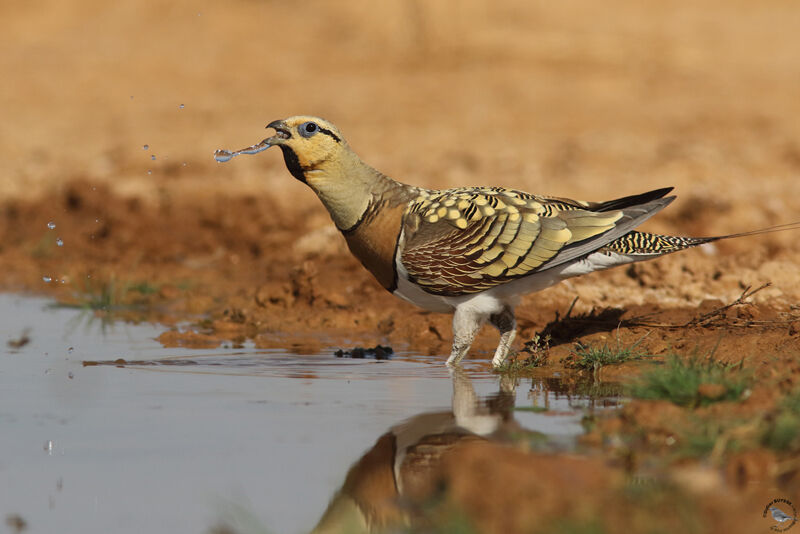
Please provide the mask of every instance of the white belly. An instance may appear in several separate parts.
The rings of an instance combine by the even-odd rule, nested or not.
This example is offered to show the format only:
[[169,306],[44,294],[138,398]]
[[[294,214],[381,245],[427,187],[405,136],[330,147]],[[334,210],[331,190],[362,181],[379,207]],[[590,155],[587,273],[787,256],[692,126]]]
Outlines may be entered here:
[[520,278],[477,293],[454,297],[440,296],[429,293],[408,281],[408,273],[400,261],[396,261],[398,280],[398,285],[393,294],[417,306],[430,311],[443,313],[452,312],[456,307],[467,303],[488,313],[499,313],[504,306],[515,307],[520,296],[545,289],[565,279],[633,262],[640,258],[616,254],[593,253],[585,258],[572,263],[562,265]]
[[416,285],[409,282],[407,271],[399,260],[396,261],[397,273],[397,288],[393,294],[421,308],[431,311],[441,313],[453,312],[455,306],[448,302],[449,297],[438,296],[426,292]]

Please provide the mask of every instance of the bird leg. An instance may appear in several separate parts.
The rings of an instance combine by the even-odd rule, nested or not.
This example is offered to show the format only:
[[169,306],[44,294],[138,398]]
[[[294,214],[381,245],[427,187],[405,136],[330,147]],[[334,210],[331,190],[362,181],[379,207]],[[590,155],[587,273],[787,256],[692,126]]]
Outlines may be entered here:
[[451,366],[450,371],[453,382],[453,394],[452,407],[456,425],[473,433],[482,436],[488,435],[496,431],[503,422],[503,413],[491,410],[482,405],[479,397],[476,393],[472,383],[465,371],[460,366]]
[[501,313],[491,315],[489,319],[490,323],[498,329],[500,333],[500,340],[492,361],[493,367],[497,368],[504,363],[516,335],[516,322],[513,310],[509,307],[505,307]]
[[475,391],[471,381],[462,367],[450,367],[450,373],[453,383],[453,388],[452,409],[457,422],[460,419],[466,419],[475,415],[479,403],[479,399]]
[[457,365],[467,353],[477,333],[487,318],[485,314],[483,314],[472,308],[463,306],[456,308],[453,319],[453,328],[454,338],[451,353],[446,363],[448,365]]

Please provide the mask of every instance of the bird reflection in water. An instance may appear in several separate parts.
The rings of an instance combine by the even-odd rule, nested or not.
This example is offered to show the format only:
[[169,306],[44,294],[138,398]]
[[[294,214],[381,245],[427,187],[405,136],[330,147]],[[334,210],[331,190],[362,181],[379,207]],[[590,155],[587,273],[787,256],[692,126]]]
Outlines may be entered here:
[[514,380],[507,377],[501,378],[499,392],[487,397],[478,397],[467,374],[461,369],[452,369],[452,410],[417,415],[391,428],[350,469],[340,490],[336,493],[319,522],[312,532],[316,534],[384,532],[415,525],[424,520],[423,507],[437,497],[442,489],[441,467],[455,451],[476,442],[491,441],[509,441],[511,435],[522,430],[513,418],[515,395]]

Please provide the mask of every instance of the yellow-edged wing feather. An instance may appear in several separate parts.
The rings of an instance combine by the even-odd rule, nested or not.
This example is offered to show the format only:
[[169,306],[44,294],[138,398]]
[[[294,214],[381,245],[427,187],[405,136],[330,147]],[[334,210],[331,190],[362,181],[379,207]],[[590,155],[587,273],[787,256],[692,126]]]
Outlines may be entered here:
[[[408,206],[404,228],[404,240],[399,251],[400,260],[413,281],[430,293],[453,296],[475,293],[580,257],[598,249],[622,235],[667,204],[672,198],[654,200],[633,206],[625,206],[624,199],[602,203],[589,203],[566,199],[542,197],[518,191],[499,188],[466,188],[441,191],[426,191]],[[648,199],[645,194],[631,199]]]

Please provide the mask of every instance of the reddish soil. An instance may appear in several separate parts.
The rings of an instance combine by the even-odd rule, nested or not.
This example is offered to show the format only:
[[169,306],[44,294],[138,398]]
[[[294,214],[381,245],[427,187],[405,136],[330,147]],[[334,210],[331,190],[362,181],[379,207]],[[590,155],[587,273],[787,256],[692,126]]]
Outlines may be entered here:
[[[0,21],[3,120],[0,125],[0,281],[2,290],[45,294],[81,306],[94,300],[130,319],[194,324],[180,332],[165,327],[164,345],[203,346],[253,339],[257,346],[315,352],[345,342],[445,355],[450,341],[450,317],[420,311],[386,293],[350,255],[315,196],[286,172],[280,154],[271,151],[219,165],[211,157],[216,148],[240,148],[261,140],[267,122],[293,114],[317,114],[336,122],[364,160],[396,179],[425,186],[496,185],[597,201],[673,184],[679,199],[644,227],[650,231],[695,235],[725,234],[800,220],[800,12],[791,1],[645,4],[576,2],[541,4],[510,1],[488,7],[478,2],[270,2],[172,2],[168,4],[41,1],[17,6]],[[747,401],[719,403],[708,408],[758,419],[800,383],[800,232],[787,232],[729,241],[626,269],[590,275],[525,298],[518,311],[522,341],[554,322],[550,373],[576,342],[635,342],[653,354],[707,352],[717,345],[716,358],[750,365],[758,379]],[[696,460],[680,468],[670,461],[669,476],[693,495],[706,520],[699,531],[766,530],[759,506],[773,497],[790,495],[800,507],[800,488],[786,456],[756,448],[752,451]],[[450,474],[454,499],[472,511],[483,532],[504,532],[531,519],[532,498],[524,496],[530,478],[544,477],[555,495],[572,484],[538,456],[491,452],[497,482],[481,474],[488,444],[460,452],[459,465],[476,465]],[[556,510],[585,501],[581,519],[595,514],[609,531],[623,529],[625,499],[616,492],[591,497],[597,488],[616,486],[618,452],[603,445],[616,435],[667,435],[654,415],[675,413],[675,420],[696,416],[691,410],[638,400],[588,435],[597,452],[585,481],[586,496],[552,497]],[[522,488],[503,510],[473,504],[491,485]],[[497,339],[487,328],[477,341],[472,357],[486,360]],[[747,302],[702,321],[703,315],[768,282]],[[638,365],[602,369],[603,379],[625,380],[641,371]],[[647,522],[641,517],[630,528],[645,531]],[[563,318],[575,295],[579,297],[568,320]],[[662,457],[652,443],[641,450]]]

